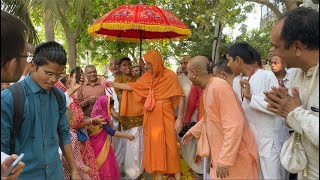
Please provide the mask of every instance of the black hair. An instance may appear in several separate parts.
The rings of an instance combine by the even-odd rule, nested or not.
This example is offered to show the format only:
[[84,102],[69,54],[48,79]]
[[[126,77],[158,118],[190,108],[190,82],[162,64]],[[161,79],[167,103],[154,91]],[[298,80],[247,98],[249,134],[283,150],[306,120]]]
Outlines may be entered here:
[[226,72],[228,74],[233,74],[231,70],[227,65],[227,63],[228,63],[226,58],[222,58],[221,60],[214,65],[214,67],[217,67],[217,70]]
[[261,55],[259,51],[257,49],[253,48],[252,51],[253,51],[254,61],[256,61],[258,65],[258,66],[262,66]]
[[244,63],[247,64],[253,64],[254,62],[255,57],[254,56],[253,47],[249,44],[246,42],[239,42],[232,45],[232,46],[228,48],[227,53],[227,54],[233,58],[235,61],[237,56],[243,59]]
[[70,71],[70,77],[74,76],[72,75],[75,74],[78,68],[79,68],[82,73],[83,73],[83,71],[80,66],[78,66],[74,68]]
[[280,36],[280,38],[284,40],[285,42],[285,48],[288,49],[292,45],[294,41],[299,41],[303,44],[306,45],[306,49],[313,50],[319,50],[319,12],[313,9],[304,7],[299,7],[299,8],[289,11],[280,19],[282,20],[283,18],[284,22],[283,27]]
[[50,41],[41,44],[36,47],[34,54],[33,60],[34,64],[40,66],[48,64],[49,62],[58,64],[59,65],[66,65],[67,59],[66,53],[63,47],[58,43],[54,41]]
[[26,41],[28,34],[28,30],[26,26],[21,20],[14,16],[2,10],[1,11],[1,69],[5,63],[10,59],[18,57],[22,55],[21,53],[24,51],[26,45]]
[[127,57],[124,57],[120,59],[119,62],[119,66],[121,66],[121,65],[124,61],[128,61],[131,62],[131,59]]
[[68,81],[67,76],[64,76],[64,77],[60,79],[60,81],[66,88],[67,86],[67,79]]

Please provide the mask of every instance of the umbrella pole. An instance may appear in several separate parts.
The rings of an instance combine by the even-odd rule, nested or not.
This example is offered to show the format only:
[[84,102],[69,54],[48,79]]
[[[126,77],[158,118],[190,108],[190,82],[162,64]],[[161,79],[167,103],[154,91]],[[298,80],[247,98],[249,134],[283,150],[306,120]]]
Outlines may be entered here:
[[[140,57],[139,61],[142,61],[142,30],[140,30],[140,45],[139,43],[140,48],[139,46],[140,52]],[[140,65],[140,72],[139,76],[143,75],[142,74],[142,68]]]

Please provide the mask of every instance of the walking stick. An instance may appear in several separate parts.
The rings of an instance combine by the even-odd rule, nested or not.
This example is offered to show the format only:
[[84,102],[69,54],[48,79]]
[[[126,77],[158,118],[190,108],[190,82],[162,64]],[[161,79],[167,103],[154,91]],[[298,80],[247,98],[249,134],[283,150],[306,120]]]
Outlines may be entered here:
[[203,180],[207,180],[207,159],[208,161],[207,157],[204,157],[203,160]]

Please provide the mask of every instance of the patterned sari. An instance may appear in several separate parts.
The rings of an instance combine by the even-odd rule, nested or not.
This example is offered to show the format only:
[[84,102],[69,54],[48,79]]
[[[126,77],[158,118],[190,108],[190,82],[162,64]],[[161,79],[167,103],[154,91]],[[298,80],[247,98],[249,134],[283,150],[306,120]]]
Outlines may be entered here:
[[[100,180],[98,170],[95,159],[94,152],[91,145],[90,141],[87,141],[85,142],[80,143],[80,149],[81,155],[83,159],[85,165],[91,168],[91,170],[89,174],[91,180]],[[75,127],[77,127],[78,128],[80,124],[84,119],[84,114],[76,98],[72,95],[71,96],[73,100],[74,101],[70,104],[69,108],[72,110],[76,117],[76,122]],[[65,92],[67,91],[67,88],[59,81],[54,85],[58,88]]]
[[[107,132],[103,128],[101,125],[95,125],[90,125],[89,135],[92,145],[96,159],[96,163],[98,167],[99,171],[100,179],[103,180],[116,180],[120,179],[120,175],[116,158],[114,151],[109,141]],[[91,114],[92,118],[99,116],[103,116],[108,123],[111,120],[110,115],[110,98],[107,96],[100,96],[96,101],[93,107]]]

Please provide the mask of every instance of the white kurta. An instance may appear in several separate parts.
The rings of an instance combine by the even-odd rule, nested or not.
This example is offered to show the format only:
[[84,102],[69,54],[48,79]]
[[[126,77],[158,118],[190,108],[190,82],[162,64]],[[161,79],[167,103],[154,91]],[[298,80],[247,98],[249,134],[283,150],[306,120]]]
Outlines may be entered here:
[[[242,106],[245,113],[246,118],[254,134],[256,145],[257,143],[259,158],[259,179],[287,179],[287,174],[280,162],[280,158],[279,157],[282,146],[284,142],[288,137],[288,130],[285,126],[284,122],[281,117],[271,112],[266,109],[267,105],[263,92],[270,91],[272,86],[278,87],[278,81],[273,72],[265,70],[258,69],[252,76],[249,82],[250,86],[250,91],[252,95],[251,101],[245,98],[243,98]],[[241,92],[240,79],[249,79],[246,77],[242,77],[242,75],[240,75],[234,79],[233,86],[234,90],[240,99],[241,102]]]
[[[136,179],[144,172],[144,168],[142,164],[143,150],[143,130],[142,126],[138,126],[140,127],[135,127],[122,132],[125,132],[123,133],[134,135],[134,140],[130,141],[126,139],[120,138],[115,137],[115,153],[118,163],[120,171],[125,173],[127,179]],[[119,103],[116,92],[115,92],[114,88],[111,88],[112,92],[107,92],[108,94],[106,95],[109,95],[113,97],[115,101],[114,108],[117,113],[119,113]],[[115,128],[117,128],[118,130],[119,125],[118,121],[112,118]],[[114,81],[114,77],[113,76],[107,81]]]
[[[301,100],[303,104],[306,104],[306,109],[302,106],[298,107],[288,114],[286,119],[286,123],[295,131],[301,134],[301,142],[306,154],[308,161],[307,167],[308,175],[307,179],[319,179],[319,68],[316,72],[314,83],[311,89],[310,96],[308,99],[307,94],[307,90],[313,74],[315,71],[315,67],[311,67],[307,72],[304,72],[300,69],[296,72],[292,78],[293,83],[289,89],[290,91],[294,87],[298,87]],[[303,179],[303,173],[299,173],[298,179]]]
[[[199,174],[203,174],[203,162],[202,164],[201,162],[199,166],[194,163],[195,156],[197,152],[197,140],[194,138],[193,138],[190,143],[183,145],[182,143],[180,147],[181,149],[181,153],[182,157],[193,171]],[[178,80],[181,86],[185,96],[184,99],[184,107],[183,116],[185,116],[189,97],[192,85],[192,83],[187,76],[184,73],[178,76]],[[197,115],[198,111],[196,110],[192,116],[190,122],[197,122]],[[177,116],[177,112],[176,110],[176,114]],[[177,138],[180,139],[180,137]]]
[[144,172],[144,168],[142,164],[143,152],[143,128],[144,127],[140,126],[138,127],[134,127],[125,131],[124,132],[124,133],[131,134],[135,137],[133,141],[125,140],[126,146],[125,158],[124,163],[124,169],[127,179],[132,179],[130,180],[136,179]]

